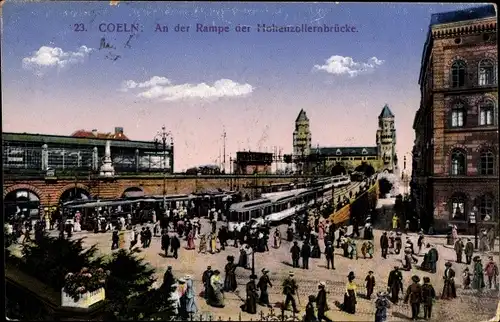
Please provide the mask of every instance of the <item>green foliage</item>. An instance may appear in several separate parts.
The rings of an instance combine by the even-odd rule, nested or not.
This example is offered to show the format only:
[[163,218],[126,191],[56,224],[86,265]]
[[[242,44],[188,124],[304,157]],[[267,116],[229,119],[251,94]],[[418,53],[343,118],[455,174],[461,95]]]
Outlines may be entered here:
[[104,287],[105,282],[107,277],[107,273],[101,268],[90,269],[85,267],[79,272],[75,273],[68,273],[66,276],[66,282],[64,288],[66,293],[72,297],[76,301],[78,301],[81,295],[87,292],[92,292]]
[[92,266],[93,258],[96,254],[97,248],[93,246],[86,250],[83,245],[83,238],[74,240],[45,236],[41,238],[39,242],[32,244],[28,243],[23,245],[22,252],[24,263],[21,268],[30,275],[35,277],[59,292],[65,283],[65,276],[69,273],[78,272],[84,267]]
[[391,191],[393,187],[393,185],[390,181],[385,178],[381,178],[379,181],[379,187],[380,195],[383,197]]

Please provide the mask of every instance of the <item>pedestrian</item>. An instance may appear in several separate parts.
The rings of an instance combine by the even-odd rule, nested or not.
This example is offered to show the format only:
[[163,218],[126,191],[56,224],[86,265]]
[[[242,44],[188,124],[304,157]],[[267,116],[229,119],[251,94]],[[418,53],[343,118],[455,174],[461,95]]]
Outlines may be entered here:
[[451,268],[452,266],[451,262],[447,261],[445,264],[446,269],[445,269],[443,278],[444,282],[443,289],[441,297],[443,299],[451,299],[456,298],[456,291],[454,279],[455,275],[455,271]]
[[204,286],[204,289],[203,296],[206,301],[208,299],[210,284],[210,279],[213,274],[213,272],[211,268],[211,266],[207,266],[207,268],[203,273],[202,278],[202,282]]
[[280,248],[281,242],[281,234],[278,227],[277,229],[276,227],[274,234],[274,248],[276,248],[276,249]]
[[327,245],[325,248],[325,255],[327,262],[327,269],[330,269],[330,263],[332,268],[334,270],[335,270],[334,259],[334,249],[332,243],[332,241],[327,241]]
[[454,248],[456,255],[456,261],[457,263],[461,263],[462,261],[462,255],[464,248],[464,247],[463,243],[461,239],[458,239],[455,243]]
[[134,246],[138,243],[139,233],[135,227],[134,227],[130,234],[130,245],[129,250],[132,250]]
[[375,278],[373,275],[373,271],[369,271],[368,274],[365,279],[367,292],[367,295],[366,295],[368,299],[371,299],[371,296],[373,293],[375,285]]
[[194,231],[195,230],[191,229],[188,234],[187,239],[187,248],[188,250],[192,250],[195,249],[194,235]]
[[241,307],[244,312],[251,314],[256,314],[257,312],[257,288],[255,282],[256,276],[252,274],[250,277],[250,281],[246,284],[246,301]]
[[395,241],[395,254],[399,255],[401,251],[402,247],[402,238],[401,240],[402,233],[398,231],[396,234]]
[[234,257],[232,256],[227,256],[227,260],[228,262],[225,266],[224,291],[229,292],[233,292],[237,289],[237,284],[235,272],[237,266],[234,262]]
[[118,230],[114,230],[112,234],[112,241],[111,250],[117,249],[118,248],[119,240]]
[[196,314],[198,309],[196,303],[195,299],[195,295],[194,284],[191,275],[187,275],[183,278],[186,282],[186,289],[184,293],[185,301],[186,313],[191,317],[195,314]]
[[499,274],[499,272],[497,264],[493,261],[493,256],[489,256],[489,261],[484,268],[485,274],[488,278],[489,288],[492,289],[496,288],[497,282],[497,277]]
[[422,301],[424,312],[424,319],[426,320],[431,319],[432,311],[433,304],[436,298],[436,294],[434,289],[432,285],[430,283],[430,278],[428,277],[424,277],[423,280],[424,283],[421,288],[422,294]]
[[481,258],[479,256],[475,256],[473,260],[474,262],[474,268],[472,284],[472,288],[474,289],[481,290],[485,287],[483,271],[483,266],[481,262]]
[[390,302],[387,297],[388,293],[383,291],[377,293],[377,299],[375,302],[376,311],[375,312],[375,322],[386,322],[387,320],[387,309],[391,308],[390,307]]
[[140,234],[140,241],[143,249],[144,247],[145,249],[146,241],[146,228],[144,227],[143,226]]
[[162,234],[161,241],[161,248],[165,253],[165,257],[168,257],[168,252],[170,245],[170,237],[166,231]]
[[463,280],[463,289],[468,289],[470,288],[471,280],[471,274],[468,267],[466,267],[463,272],[462,274]]
[[178,257],[178,250],[180,247],[180,241],[176,234],[174,234],[171,240],[171,249],[173,253],[173,256],[176,260]]
[[269,300],[268,287],[272,287],[272,283],[271,283],[268,275],[266,275],[270,272],[266,269],[264,267],[262,270],[262,276],[261,276],[257,285],[261,292],[260,294],[259,303],[264,306],[271,307]]
[[149,248],[150,244],[151,244],[152,236],[152,232],[150,227],[147,227],[145,231],[145,248]]
[[470,238],[467,238],[467,241],[465,246],[465,250],[466,264],[469,265],[473,262],[472,261],[474,250],[474,246]]
[[356,241],[353,238],[350,242],[349,249],[349,258],[352,259],[358,259],[358,249]]
[[157,236],[159,232],[159,223],[157,222],[155,222],[153,230],[153,236],[156,237],[157,237]]
[[294,240],[293,245],[290,251],[292,258],[292,264],[293,268],[298,268],[299,266],[299,262],[301,251],[297,241],[295,241]]
[[403,292],[403,287],[402,280],[403,278],[398,266],[394,266],[394,268],[390,273],[388,279],[388,289],[390,290],[391,296],[391,301],[395,304],[397,304],[399,300],[399,291]]
[[452,240],[454,244],[455,242],[458,238],[457,226],[455,225],[453,225],[452,228],[451,233],[452,231]]
[[215,270],[212,275],[210,279],[210,290],[208,300],[208,304],[214,307],[222,308],[225,306],[224,301],[223,292],[222,294],[223,287],[223,283],[220,276],[220,272],[219,270]]
[[212,232],[210,235],[210,253],[213,254],[218,251],[217,246],[217,236],[215,232]]
[[388,242],[387,232],[384,232],[380,238],[380,244],[382,255],[382,256],[385,260],[387,257],[388,250],[389,246],[389,240]]
[[164,274],[163,278],[163,282],[162,286],[165,290],[169,290],[171,285],[173,285],[175,281],[172,270],[172,266],[168,266],[167,269]]
[[311,255],[311,248],[309,244],[306,240],[302,245],[301,254],[303,267],[301,268],[305,269],[309,269],[309,259]]
[[412,264],[411,251],[408,247],[406,250],[405,248],[405,254],[404,258],[403,265],[402,269],[406,271],[411,271],[412,267]]
[[327,296],[326,298],[327,293],[325,289],[326,288],[326,284],[324,281],[320,281],[318,285],[318,293],[316,297],[316,301],[318,312],[318,321],[322,321],[323,320],[328,321],[326,322],[331,321],[328,317],[325,316],[325,311],[326,313],[329,309],[327,301]]
[[437,264],[439,257],[437,249],[435,247],[428,244],[428,247],[432,247],[431,248],[428,252],[428,259],[429,269],[431,273],[436,273],[437,268]]
[[205,234],[201,234],[200,237],[199,248],[198,253],[206,254],[207,244],[207,239]]
[[283,309],[286,310],[288,309],[288,306],[291,302],[293,310],[295,313],[299,313],[294,296],[296,293],[298,288],[296,283],[293,277],[294,273],[290,271],[289,273],[289,277],[284,281],[283,286],[283,293],[285,296],[285,300]]
[[348,275],[348,282],[346,285],[346,291],[344,295],[344,301],[342,306],[342,310],[346,312],[351,314],[355,314],[356,310],[357,299],[356,298],[356,285],[354,282],[355,277],[354,272],[351,271]]
[[305,322],[316,322],[318,321],[315,315],[314,305],[315,301],[316,300],[314,295],[309,295],[308,300],[308,302],[306,306],[304,319],[302,320]]
[[422,291],[421,287],[419,283],[420,282],[420,278],[416,275],[412,276],[412,283],[410,286],[408,286],[406,294],[404,300],[404,304],[408,304],[409,301],[411,305],[412,316],[412,320],[417,320],[419,314],[421,301]]
[[420,254],[423,246],[424,244],[424,235],[422,231],[420,231],[419,234],[418,241],[417,239],[418,254]]

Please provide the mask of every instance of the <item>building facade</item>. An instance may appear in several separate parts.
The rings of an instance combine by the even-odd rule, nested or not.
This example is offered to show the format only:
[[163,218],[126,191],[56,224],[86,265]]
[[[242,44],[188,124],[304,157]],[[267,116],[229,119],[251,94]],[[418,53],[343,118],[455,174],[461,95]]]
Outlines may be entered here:
[[236,152],[235,169],[235,174],[239,174],[243,175],[250,174],[271,174],[272,170],[273,157],[273,153],[244,151]]
[[319,173],[337,175],[357,171],[367,166],[371,166],[376,171],[385,171],[391,173],[396,172],[397,166],[395,117],[387,104],[383,108],[378,118],[378,129],[376,133],[376,146],[356,147],[319,147],[313,148],[311,145],[311,136],[309,120],[304,110],[301,110],[295,122],[295,130],[293,134],[293,143],[294,141],[292,160],[299,171],[313,173]]
[[475,221],[482,226],[489,226],[498,220],[498,122],[497,51],[496,14],[495,7],[491,5],[466,10],[432,15],[431,22],[423,53],[419,82],[421,93],[421,105],[415,116],[413,127],[416,135],[413,151],[413,160],[411,190],[417,212],[424,227],[444,228],[449,224],[455,224],[461,229],[470,230]]

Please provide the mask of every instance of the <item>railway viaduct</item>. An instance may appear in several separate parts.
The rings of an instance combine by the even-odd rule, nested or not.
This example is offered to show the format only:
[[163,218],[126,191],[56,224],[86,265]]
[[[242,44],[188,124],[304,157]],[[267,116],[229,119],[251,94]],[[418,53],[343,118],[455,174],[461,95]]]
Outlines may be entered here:
[[5,178],[3,195],[4,199],[10,194],[17,191],[29,191],[38,197],[41,205],[48,206],[57,205],[65,193],[72,190],[82,193],[95,199],[104,199],[121,198],[129,191],[141,191],[146,195],[162,195],[164,183],[166,194],[186,194],[217,189],[241,191],[245,193],[257,186],[264,186],[272,184],[299,182],[314,178],[310,176],[259,175],[203,175],[199,176],[175,175],[164,176],[160,174],[157,175],[116,176],[112,178],[96,177],[17,177]]

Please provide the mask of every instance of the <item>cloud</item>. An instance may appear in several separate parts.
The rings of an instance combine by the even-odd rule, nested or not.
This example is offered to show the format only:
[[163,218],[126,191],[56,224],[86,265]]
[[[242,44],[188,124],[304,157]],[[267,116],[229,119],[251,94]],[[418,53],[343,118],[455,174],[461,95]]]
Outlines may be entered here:
[[212,86],[205,83],[193,84],[188,83],[175,85],[168,79],[164,77],[154,76],[150,80],[140,83],[130,80],[124,81],[121,90],[126,91],[137,89],[146,89],[137,94],[138,97],[150,99],[156,99],[166,101],[173,101],[192,98],[197,98],[206,99],[210,98],[233,97],[248,95],[253,92],[254,88],[251,84],[241,84],[228,79],[222,79],[215,81]]
[[326,60],[324,65],[314,65],[314,70],[321,71],[325,71],[328,73],[336,75],[349,75],[350,77],[354,77],[364,73],[367,73],[372,71],[376,68],[386,62],[375,57],[370,58],[367,62],[356,62],[350,57],[346,57],[337,55],[333,55],[328,59]]
[[54,67],[63,68],[68,66],[72,64],[81,63],[83,62],[85,57],[88,56],[93,49],[85,46],[81,46],[78,50],[73,52],[71,51],[66,52],[61,49],[62,48],[56,47],[43,46],[35,52],[33,52],[31,56],[23,58],[22,61],[23,67],[26,69],[36,70],[42,68],[49,68]]

